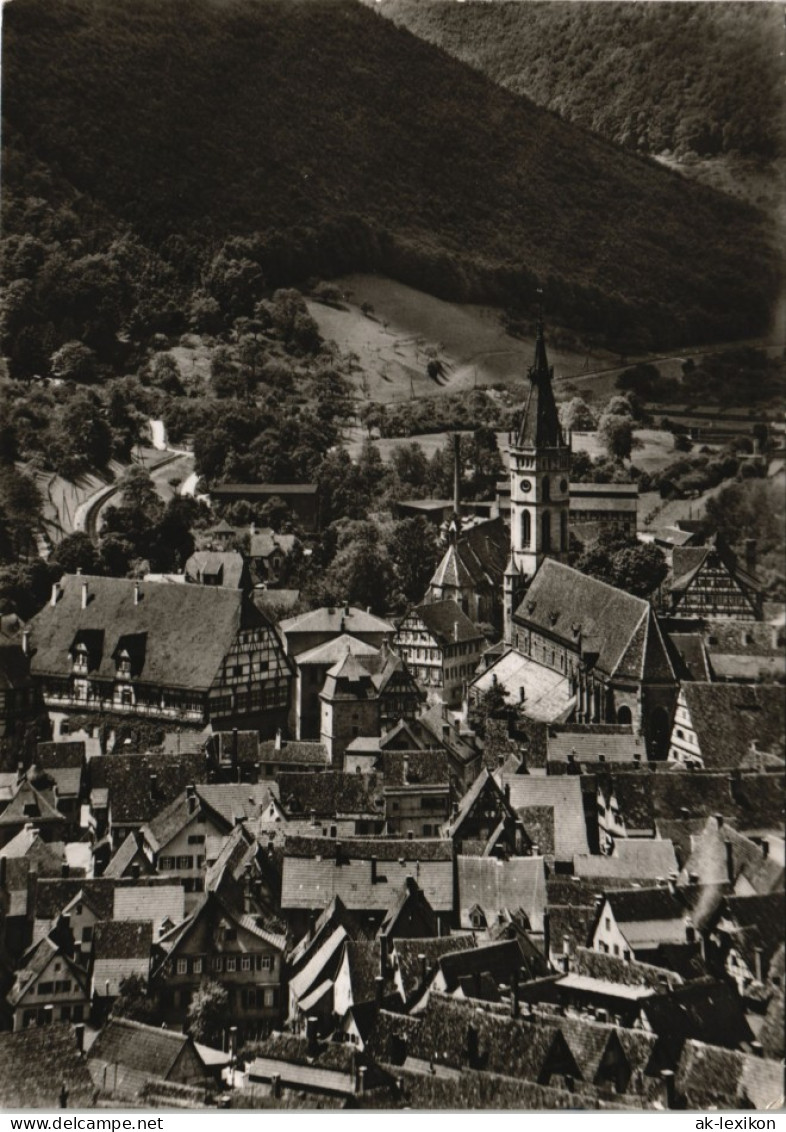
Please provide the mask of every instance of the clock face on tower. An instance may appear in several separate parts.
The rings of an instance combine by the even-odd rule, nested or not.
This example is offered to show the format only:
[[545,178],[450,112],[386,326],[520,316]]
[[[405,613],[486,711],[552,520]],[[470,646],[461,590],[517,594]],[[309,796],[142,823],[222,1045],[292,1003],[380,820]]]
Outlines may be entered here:
[[524,493],[528,493],[531,489],[531,482],[527,479],[522,479],[520,482],[520,490]]

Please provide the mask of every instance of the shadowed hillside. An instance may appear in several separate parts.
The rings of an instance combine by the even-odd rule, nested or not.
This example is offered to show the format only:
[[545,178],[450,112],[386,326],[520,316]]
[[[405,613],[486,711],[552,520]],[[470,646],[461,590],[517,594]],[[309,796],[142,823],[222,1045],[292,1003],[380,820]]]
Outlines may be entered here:
[[[4,12],[3,114],[6,155],[6,234],[34,230],[53,200],[66,201],[83,237],[93,221],[107,239],[131,229],[159,258],[155,286],[199,286],[211,259],[234,236],[253,236],[247,248],[272,286],[352,270],[377,270],[441,296],[459,300],[528,301],[538,283],[546,288],[551,315],[595,338],[635,348],[758,333],[766,329],[777,284],[776,259],[760,215],[590,135],[513,94],[362,5],[344,0],[169,1],[15,0]],[[122,311],[128,302],[119,268],[110,299]],[[69,253],[63,226],[46,234]]]

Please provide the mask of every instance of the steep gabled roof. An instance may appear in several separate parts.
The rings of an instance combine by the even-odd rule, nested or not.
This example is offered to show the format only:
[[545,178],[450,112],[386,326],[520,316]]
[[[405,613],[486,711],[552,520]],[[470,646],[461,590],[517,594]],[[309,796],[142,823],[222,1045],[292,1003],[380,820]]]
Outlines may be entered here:
[[11,1110],[31,1108],[53,1111],[59,1107],[61,1090],[64,1084],[67,1088],[69,1106],[78,1109],[90,1110],[94,1106],[97,1093],[86,1064],[78,1050],[73,1028],[70,1024],[55,1023],[47,1026],[27,1028],[13,1033],[0,1033],[0,1104]]
[[575,854],[585,854],[589,851],[580,776],[543,776],[514,774],[503,776],[504,787],[510,787],[510,803],[515,810],[536,806],[553,808],[554,812],[555,845],[554,854],[558,860],[572,860]]
[[754,1108],[758,1110],[779,1110],[783,1103],[783,1066],[780,1062],[757,1057],[688,1038],[682,1050],[676,1072],[675,1083],[677,1092],[688,1108],[709,1110],[715,1108]]
[[514,914],[520,910],[524,912],[533,931],[542,931],[546,898],[544,857],[518,857],[505,861],[492,857],[470,857],[461,855],[457,857],[459,906],[462,928],[473,928],[470,915],[472,908],[478,906],[483,910],[488,925],[492,924],[500,913],[507,911]]
[[395,631],[394,626],[388,622],[358,607],[324,607],[286,619],[279,624],[284,635],[308,633],[350,634],[363,633],[388,634],[392,635]]
[[619,675],[641,680],[645,672],[652,679],[674,680],[674,676],[659,627],[649,603],[622,590],[584,574],[551,558],[545,558],[535,575],[526,595],[514,614],[515,621],[562,640],[575,649],[580,638],[584,653],[596,654],[595,667],[608,676]]
[[141,824],[152,819],[166,806],[173,802],[185,789],[187,785],[207,782],[208,766],[204,753],[200,752],[165,755],[157,752],[136,754],[111,754],[92,759],[89,765],[91,791],[107,789],[113,824],[119,826]]
[[418,605],[412,611],[423,623],[430,634],[441,647],[454,643],[475,640],[482,640],[482,635],[477,627],[463,611],[460,605],[451,599]]
[[190,1037],[173,1029],[165,1029],[124,1018],[110,1017],[89,1050],[88,1061],[100,1061],[121,1066],[162,1079],[167,1079],[185,1048],[190,1047],[195,1058],[202,1062]]
[[746,1019],[742,1002],[732,986],[709,977],[688,982],[664,994],[654,995],[642,1001],[641,1011],[652,1031],[665,1040],[675,1049],[679,1049],[684,1041],[691,1039],[702,1041],[732,1049],[752,1039],[753,1035]]
[[781,687],[762,684],[757,685],[695,682],[683,682],[681,689],[697,739],[705,769],[736,768],[749,753],[752,741],[763,751],[783,751],[786,734],[786,698]]
[[[107,680],[115,680],[117,652],[122,639],[134,639],[136,676],[147,683],[205,692],[211,687],[240,629],[255,626],[269,629],[273,643],[278,644],[269,621],[242,597],[241,591],[209,586],[142,584],[135,602],[135,582],[129,579],[66,574],[61,580],[62,594],[54,607],[50,602],[32,619],[32,673],[37,676],[71,675],[73,642],[82,635],[89,635],[88,655],[91,674]],[[82,589],[87,586],[87,607],[82,609]],[[281,657],[281,673],[288,671]]]
[[302,814],[308,815],[312,810],[318,815],[333,817],[339,814],[377,814],[382,812],[382,777],[376,774],[359,774],[340,771],[306,772],[285,771],[278,775],[279,798],[282,807],[289,815]]

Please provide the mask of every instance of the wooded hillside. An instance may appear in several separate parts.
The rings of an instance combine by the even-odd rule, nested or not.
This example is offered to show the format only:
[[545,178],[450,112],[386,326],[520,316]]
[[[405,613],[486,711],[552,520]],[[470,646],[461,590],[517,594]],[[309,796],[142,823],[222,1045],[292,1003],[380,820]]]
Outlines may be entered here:
[[3,99],[5,162],[4,234],[13,242],[4,270],[10,298],[3,347],[18,375],[36,372],[63,342],[83,340],[105,360],[115,351],[116,335],[183,331],[191,297],[204,294],[233,317],[249,313],[265,288],[355,269],[375,269],[443,297],[530,304],[537,285],[545,287],[551,316],[598,340],[638,349],[764,332],[777,286],[777,258],[760,215],[562,121],[352,0],[227,0],[132,0],[16,0],[4,13]]

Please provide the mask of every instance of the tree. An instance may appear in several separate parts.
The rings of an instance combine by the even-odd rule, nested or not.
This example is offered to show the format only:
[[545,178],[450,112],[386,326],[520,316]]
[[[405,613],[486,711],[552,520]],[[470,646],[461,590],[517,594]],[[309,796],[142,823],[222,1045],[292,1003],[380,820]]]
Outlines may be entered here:
[[137,975],[131,975],[121,980],[119,986],[119,995],[115,1000],[112,1007],[112,1016],[127,1018],[150,1025],[157,1025],[160,1020],[160,1013],[154,1000],[149,997],[147,984],[145,979]]
[[605,413],[599,422],[598,431],[599,438],[606,448],[610,457],[616,460],[624,460],[630,458],[633,445],[633,428],[631,419],[628,417]]
[[57,546],[51,560],[61,566],[64,572],[73,574],[79,571],[85,574],[100,575],[105,572],[103,561],[98,549],[88,534],[81,531],[75,531],[65,537]]
[[399,520],[394,523],[387,541],[387,547],[401,593],[408,602],[417,602],[421,601],[438,562],[440,551],[436,529],[433,524],[421,516]]
[[559,414],[563,428],[570,431],[578,431],[585,432],[594,431],[597,426],[597,418],[585,400],[577,396],[568,401],[561,404],[559,408]]
[[194,995],[188,1008],[186,1026],[187,1031],[194,1040],[209,1045],[219,1046],[221,1042],[221,1035],[230,1018],[228,992],[222,984],[210,979],[203,979]]
[[53,376],[62,380],[80,382],[92,382],[96,376],[96,360],[94,351],[79,341],[69,341],[53,353],[50,362],[50,370]]
[[493,674],[491,683],[485,692],[481,693],[470,705],[469,714],[469,720],[472,727],[482,737],[485,733],[488,720],[492,718],[500,718],[506,714],[510,708],[508,701],[509,695],[504,685]]

